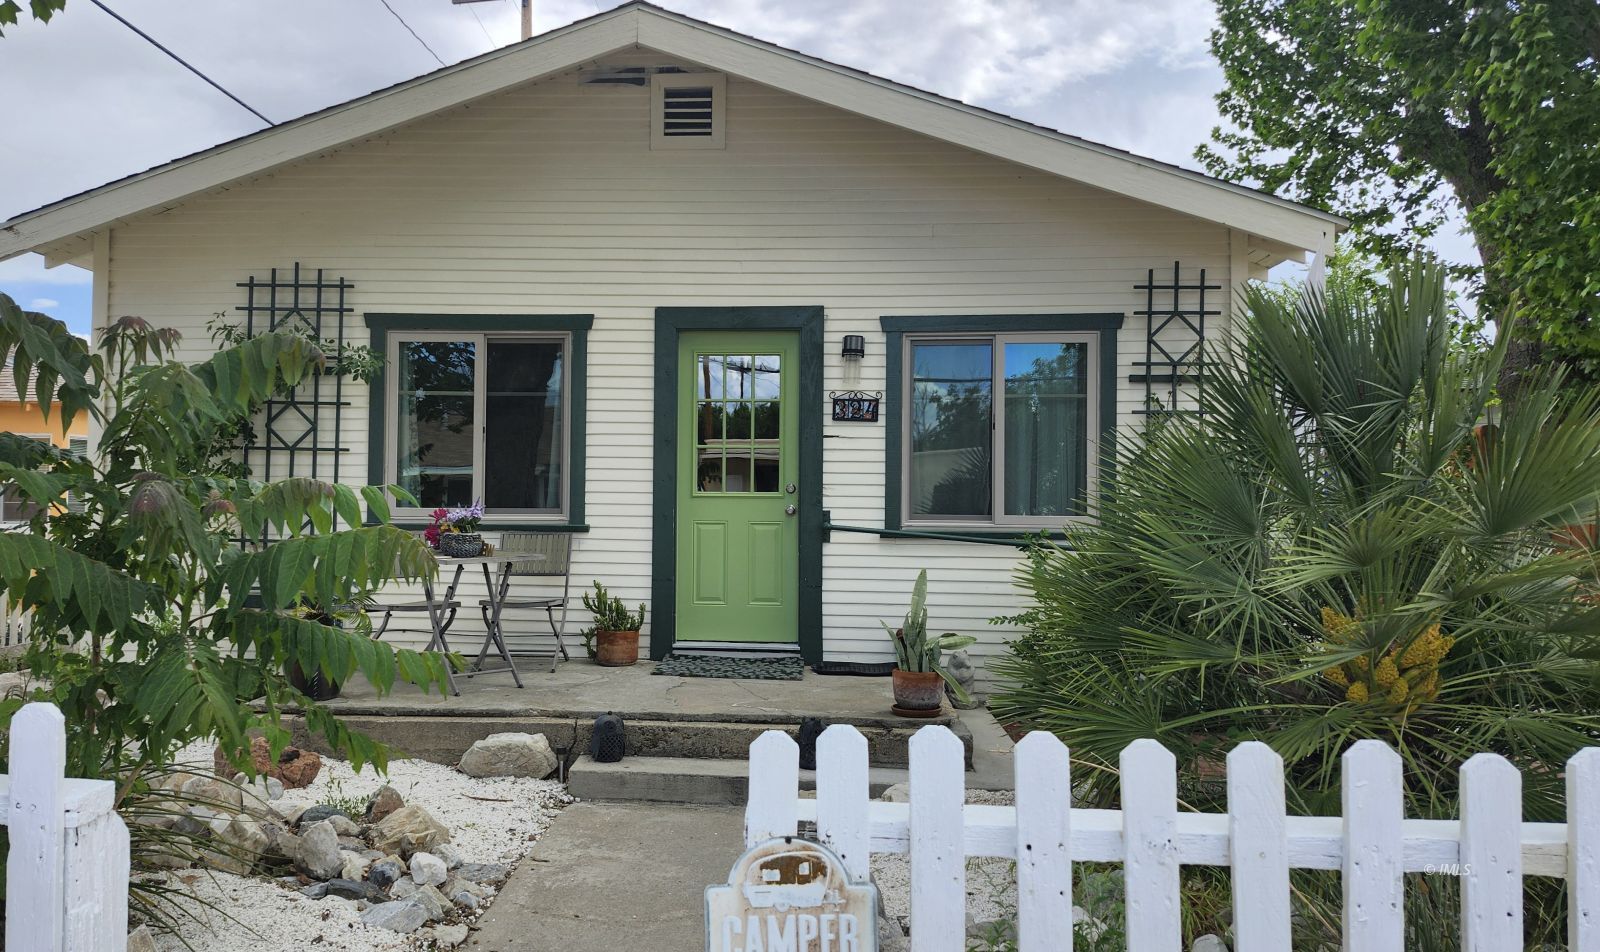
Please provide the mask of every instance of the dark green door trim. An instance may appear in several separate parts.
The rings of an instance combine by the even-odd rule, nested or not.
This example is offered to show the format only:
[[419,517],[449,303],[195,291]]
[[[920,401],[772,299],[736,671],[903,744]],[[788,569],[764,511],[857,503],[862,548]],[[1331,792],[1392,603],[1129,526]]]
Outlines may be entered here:
[[803,659],[814,662],[822,660],[822,546],[823,308],[819,306],[759,306],[755,307],[665,307],[656,309],[652,534],[651,658],[659,660],[670,651],[675,636],[678,365],[679,337],[684,330],[799,330],[799,539],[798,642]]
[[[567,332],[570,336],[570,397],[567,465],[569,477],[567,520],[560,522],[498,522],[488,519],[481,527],[492,531],[510,529],[533,531],[589,531],[585,519],[587,356],[587,336],[593,325],[592,314],[454,314],[366,313],[364,317],[370,333],[370,345],[378,355],[386,355],[389,332],[411,330],[482,332],[526,331]],[[387,368],[380,363],[378,372],[369,385],[369,485],[385,486],[385,441],[387,417]],[[421,527],[421,523],[396,522],[408,528]]]
[[[884,395],[885,443],[885,486],[884,529],[904,530],[902,507],[902,414],[904,375],[904,334],[940,333],[1099,332],[1100,434],[1099,474],[1101,483],[1112,474],[1115,463],[1117,372],[1117,333],[1124,321],[1124,315],[1116,313],[1085,314],[1027,314],[884,316],[879,319],[886,338],[885,349],[886,370]],[[1019,536],[1019,532],[1036,535],[1036,531],[1003,526],[951,534]]]

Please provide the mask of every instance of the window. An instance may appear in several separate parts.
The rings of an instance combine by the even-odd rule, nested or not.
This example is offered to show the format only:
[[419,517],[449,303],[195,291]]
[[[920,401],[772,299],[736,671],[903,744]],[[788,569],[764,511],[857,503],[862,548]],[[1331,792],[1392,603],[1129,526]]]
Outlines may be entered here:
[[1101,389],[1115,370],[1102,362],[1114,359],[1117,316],[1026,315],[1007,318],[887,318],[890,380],[898,406],[890,409],[890,497],[886,501],[886,527],[938,526],[979,529],[1047,529],[1088,516],[1113,406]]
[[725,148],[725,76],[717,73],[659,73],[651,76],[652,113],[651,146],[653,150],[719,149]]
[[[422,521],[435,508],[468,505],[481,498],[488,522],[572,524],[582,519],[582,366],[588,317],[470,318],[440,317],[430,327],[428,318],[409,315],[368,315],[368,322],[386,354],[381,410],[374,408],[375,430],[381,430],[382,459],[374,461],[374,473],[386,483],[401,487],[418,499],[417,507],[395,506],[397,521]],[[437,329],[452,323],[464,325],[458,329]]]

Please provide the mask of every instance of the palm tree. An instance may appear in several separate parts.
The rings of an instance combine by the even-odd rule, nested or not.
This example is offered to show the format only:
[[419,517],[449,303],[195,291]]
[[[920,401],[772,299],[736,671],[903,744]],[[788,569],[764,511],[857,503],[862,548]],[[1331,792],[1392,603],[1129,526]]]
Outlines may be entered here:
[[[1528,819],[1559,819],[1563,813],[1558,765],[1600,735],[1600,567],[1592,531],[1600,501],[1600,389],[1564,387],[1559,370],[1527,388],[1494,426],[1493,386],[1508,334],[1487,351],[1462,348],[1451,331],[1442,268],[1425,260],[1394,272],[1376,292],[1348,285],[1287,297],[1256,289],[1245,295],[1245,321],[1222,359],[1212,362],[1199,415],[1164,418],[1151,426],[1141,447],[1125,452],[1093,525],[1070,529],[1064,543],[1035,546],[1020,578],[1035,600],[1021,620],[1029,630],[992,669],[1007,682],[990,704],[1002,719],[1055,731],[1081,759],[1109,768],[1129,740],[1155,736],[1178,756],[1182,797],[1200,810],[1222,808],[1216,765],[1239,740],[1262,739],[1282,753],[1294,810],[1337,814],[1338,755],[1355,740],[1375,737],[1397,748],[1405,762],[1411,816],[1454,816],[1458,766],[1477,750],[1502,753],[1523,769]],[[1115,776],[1108,768],[1082,792],[1093,803],[1115,799]]]

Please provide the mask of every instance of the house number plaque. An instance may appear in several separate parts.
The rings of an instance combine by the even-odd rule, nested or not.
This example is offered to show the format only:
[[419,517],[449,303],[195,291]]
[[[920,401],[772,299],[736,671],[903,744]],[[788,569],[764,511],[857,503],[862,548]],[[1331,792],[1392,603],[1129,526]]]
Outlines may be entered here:
[[861,391],[830,392],[832,403],[832,420],[842,422],[858,422],[873,423],[878,422],[881,394]]
[[878,893],[874,884],[852,882],[842,861],[830,850],[815,842],[786,836],[753,846],[734,864],[726,884],[710,886],[705,892],[708,952],[876,952]]

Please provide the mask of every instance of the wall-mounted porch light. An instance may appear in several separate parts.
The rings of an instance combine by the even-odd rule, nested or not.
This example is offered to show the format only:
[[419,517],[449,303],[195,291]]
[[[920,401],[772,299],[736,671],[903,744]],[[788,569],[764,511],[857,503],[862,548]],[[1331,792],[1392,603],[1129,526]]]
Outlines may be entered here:
[[865,346],[864,335],[844,335],[841,354],[843,360],[858,361],[864,358]]

